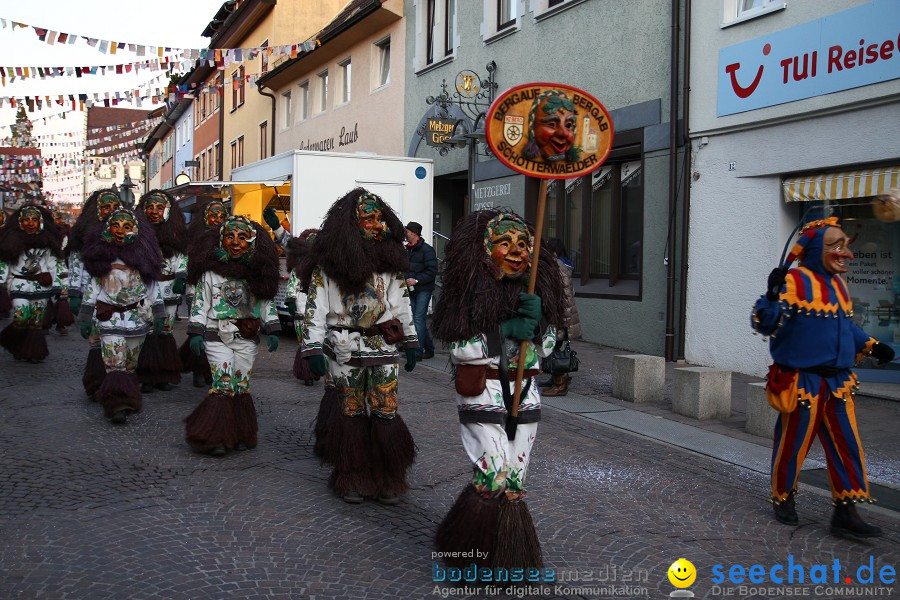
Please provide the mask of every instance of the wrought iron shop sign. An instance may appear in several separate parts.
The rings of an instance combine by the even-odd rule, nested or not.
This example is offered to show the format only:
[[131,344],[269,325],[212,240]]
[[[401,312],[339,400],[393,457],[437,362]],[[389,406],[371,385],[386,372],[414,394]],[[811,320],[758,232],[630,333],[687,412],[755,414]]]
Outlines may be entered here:
[[438,147],[449,145],[448,139],[452,137],[455,128],[457,124],[457,120],[452,119],[428,118],[426,126],[426,131],[425,140],[427,145]]
[[512,88],[498,97],[488,110],[486,130],[488,143],[497,158],[514,170],[537,178],[562,179],[580,177],[596,169],[605,161],[612,147],[613,129],[609,113],[597,99],[582,90],[562,84],[544,83],[531,83]]

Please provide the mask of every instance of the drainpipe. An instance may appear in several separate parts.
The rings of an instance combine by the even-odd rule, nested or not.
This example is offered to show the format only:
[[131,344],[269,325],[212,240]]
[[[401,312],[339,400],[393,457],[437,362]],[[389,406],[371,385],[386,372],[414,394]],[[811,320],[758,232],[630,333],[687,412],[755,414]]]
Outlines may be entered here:
[[665,255],[666,273],[665,361],[674,361],[675,266],[674,261],[675,231],[675,210],[677,202],[677,135],[678,75],[679,41],[678,37],[679,29],[679,0],[672,0],[671,29],[670,88],[670,107],[669,114],[670,124],[669,147],[669,192],[668,231]]
[[259,84],[258,83],[257,91],[262,95],[270,98],[272,106],[271,115],[271,121],[272,125],[271,130],[271,143],[270,156],[275,156],[275,143],[276,121],[275,123],[276,115],[276,98],[274,94],[267,93],[263,91],[264,86]]
[[682,96],[683,100],[683,141],[685,150],[684,154],[682,203],[682,247],[680,263],[681,275],[680,304],[680,329],[678,359],[685,359],[686,329],[686,309],[688,265],[688,244],[690,203],[692,146],[689,131],[690,63],[691,0],[685,0],[685,14],[684,39],[685,40]]

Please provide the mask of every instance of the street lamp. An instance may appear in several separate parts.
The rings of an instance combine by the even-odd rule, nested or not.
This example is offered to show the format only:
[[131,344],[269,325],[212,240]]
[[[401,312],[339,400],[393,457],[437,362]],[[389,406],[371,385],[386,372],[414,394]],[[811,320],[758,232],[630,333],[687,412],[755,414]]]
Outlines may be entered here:
[[126,169],[126,172],[119,190],[119,195],[123,206],[130,209],[134,207],[134,195],[132,191],[137,185],[133,183]]

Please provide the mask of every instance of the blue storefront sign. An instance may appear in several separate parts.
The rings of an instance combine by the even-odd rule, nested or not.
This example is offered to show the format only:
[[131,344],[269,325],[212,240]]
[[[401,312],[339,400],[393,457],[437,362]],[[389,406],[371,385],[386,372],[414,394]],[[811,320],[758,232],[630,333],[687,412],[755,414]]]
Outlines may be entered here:
[[719,50],[717,116],[733,114],[900,78],[900,0],[874,0],[867,4]]

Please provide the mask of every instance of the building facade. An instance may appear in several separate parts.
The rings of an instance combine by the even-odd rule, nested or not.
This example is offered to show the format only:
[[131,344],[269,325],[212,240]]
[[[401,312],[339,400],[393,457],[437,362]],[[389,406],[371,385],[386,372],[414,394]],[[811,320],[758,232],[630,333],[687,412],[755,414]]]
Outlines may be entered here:
[[259,80],[260,87],[276,96],[275,154],[295,149],[339,152],[373,152],[381,155],[404,156],[405,145],[401,123],[405,73],[404,62],[405,33],[403,20],[403,0],[365,0],[352,2],[316,36],[321,46],[281,64]]
[[[876,219],[872,209],[872,197],[897,187],[900,166],[900,52],[896,26],[900,19],[900,3],[882,0],[837,0],[823,4],[814,0],[793,0],[787,10],[784,2],[757,2],[745,11],[735,0],[723,0],[715,11],[692,14],[690,125],[693,158],[690,216],[690,274],[688,279],[686,358],[691,362],[762,376],[770,361],[767,344],[750,334],[749,315],[754,302],[765,290],[767,275],[778,264],[798,225],[833,208],[841,215],[857,258],[846,277],[852,295],[856,322],[869,334],[900,351],[900,232],[898,224]],[[864,380],[900,380],[895,366],[861,372]]]
[[[579,180],[558,180],[549,189],[543,239],[561,238],[575,264],[575,293],[586,340],[658,356],[667,352],[667,339],[680,335],[677,285],[681,284],[674,265],[680,256],[680,224],[676,225],[677,180],[670,177],[680,160],[672,120],[678,121],[679,79],[673,76],[673,30],[679,31],[680,10],[673,10],[671,1],[609,2],[594,0],[472,0],[406,0],[407,70],[404,126],[408,155],[435,159],[435,244],[439,254],[456,221],[472,210],[504,206],[535,220],[538,181],[513,172],[485,153],[478,134],[483,125],[459,100],[476,103],[476,112],[484,112],[494,94],[473,95],[474,87],[486,92],[493,78],[499,92],[527,82],[559,82],[579,88],[598,98],[610,112],[615,132],[612,153],[601,170]],[[452,142],[432,147],[428,141],[428,117],[458,121]],[[443,92],[452,102],[443,108],[438,100]]]

